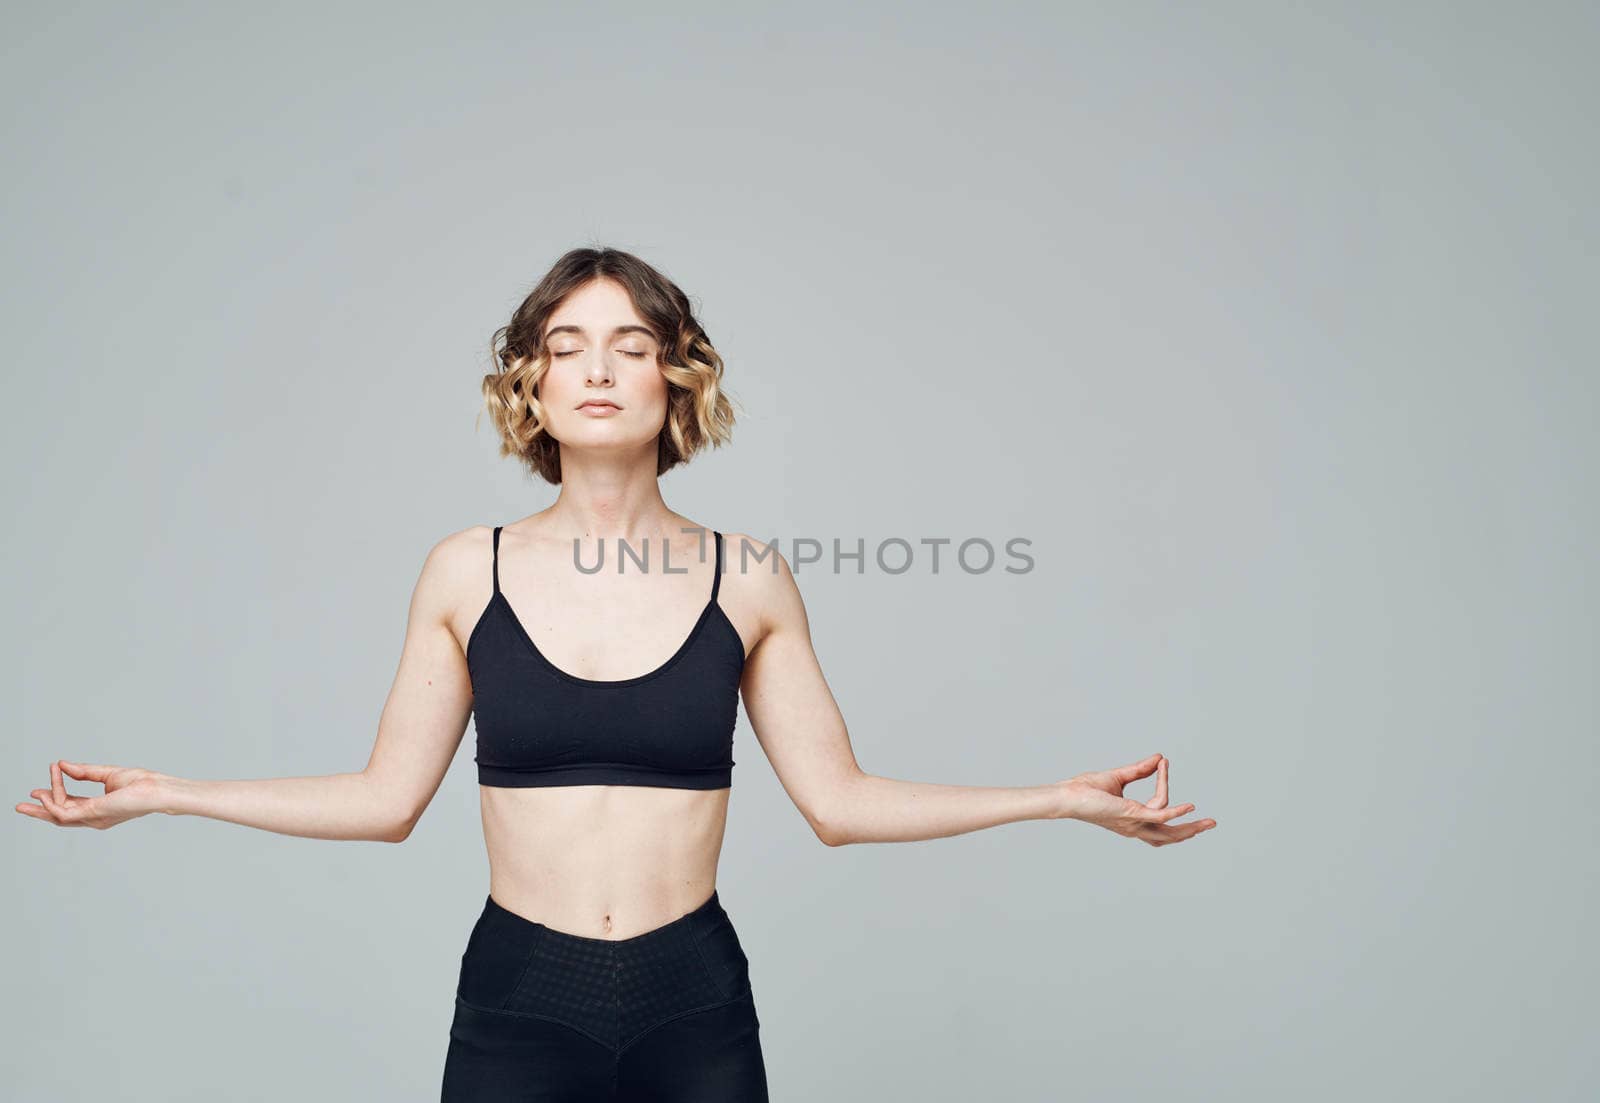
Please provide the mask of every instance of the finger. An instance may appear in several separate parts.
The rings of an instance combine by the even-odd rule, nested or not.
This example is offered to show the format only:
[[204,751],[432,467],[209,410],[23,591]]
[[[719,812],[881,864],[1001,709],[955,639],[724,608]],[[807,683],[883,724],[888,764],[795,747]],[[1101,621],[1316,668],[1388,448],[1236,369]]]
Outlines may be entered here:
[[82,801],[88,799],[67,793],[65,800],[55,799],[53,790],[46,788],[30,790],[30,796],[42,800],[46,797],[51,797],[59,807],[69,807]]
[[1148,776],[1155,771],[1163,755],[1155,754],[1145,759],[1131,765],[1117,768],[1110,771],[1119,783],[1124,784]]
[[1215,821],[1196,821],[1187,824],[1155,825],[1142,826],[1139,830],[1141,838],[1155,846],[1163,846],[1191,838],[1215,825]]
[[1154,796],[1144,803],[1151,808],[1164,808],[1168,800],[1168,773],[1169,761],[1163,755],[1158,766],[1156,791]]
[[1203,820],[1179,824],[1149,825],[1146,829],[1161,835],[1174,841],[1179,838],[1188,838],[1212,829],[1216,826],[1216,820],[1208,818]]
[[32,818],[50,821],[51,817],[38,804],[24,804],[15,805],[15,810]]
[[1141,819],[1148,823],[1155,824],[1164,824],[1180,816],[1185,815],[1195,810],[1195,806],[1192,802],[1181,805],[1160,809],[1152,809],[1141,806]]
[[93,805],[92,799],[68,795],[68,799],[64,801],[57,799],[51,790],[39,790],[39,799],[50,812],[57,822],[63,825],[79,825],[91,812]]
[[60,824],[66,823],[63,817],[62,806],[55,802],[49,790],[40,789],[34,791],[34,795],[40,802],[53,822]]
[[58,801],[64,804],[67,798],[59,762],[51,762],[50,769],[53,797]]
[[64,772],[75,779],[102,782],[106,781],[114,767],[104,765],[80,763],[64,760],[59,760],[59,764]]

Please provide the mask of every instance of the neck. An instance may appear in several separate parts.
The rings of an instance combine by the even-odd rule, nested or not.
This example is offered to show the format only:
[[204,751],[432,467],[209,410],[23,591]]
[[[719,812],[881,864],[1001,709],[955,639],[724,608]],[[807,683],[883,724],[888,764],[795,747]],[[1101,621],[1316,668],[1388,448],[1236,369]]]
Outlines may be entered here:
[[566,539],[595,539],[639,544],[680,537],[679,530],[685,521],[669,508],[661,495],[652,445],[649,456],[615,457],[575,456],[565,449],[562,456],[562,484],[556,501],[544,512],[552,533]]

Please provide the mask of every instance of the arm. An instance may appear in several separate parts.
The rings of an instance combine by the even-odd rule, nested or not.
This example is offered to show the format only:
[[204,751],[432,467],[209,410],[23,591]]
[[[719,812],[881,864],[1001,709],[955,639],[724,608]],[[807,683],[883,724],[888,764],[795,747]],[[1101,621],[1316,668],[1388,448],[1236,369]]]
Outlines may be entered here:
[[[403,842],[434,795],[458,748],[473,702],[464,656],[450,628],[450,614],[479,558],[488,558],[487,534],[469,530],[447,538],[430,550],[413,593],[399,667],[379,721],[376,742],[364,770],[323,776],[238,780],[192,780],[137,768],[61,762],[51,764],[52,787],[31,792],[43,807],[19,803],[17,811],[65,826],[107,827],[150,812],[201,816],[279,833],[309,838]],[[65,793],[61,774],[105,784],[104,796],[81,797]]]
[[[1166,828],[1166,821],[1193,810],[1193,804],[1167,808],[1166,760],[1160,754],[1119,770],[1092,773],[1045,785],[1016,787],[973,787],[901,780],[863,772],[854,756],[843,717],[827,685],[814,652],[802,597],[784,558],[773,549],[750,553],[774,558],[776,570],[761,569],[750,572],[762,612],[762,633],[747,662],[741,685],[746,710],[758,740],[784,788],[824,845],[913,841],[953,836],[1012,822],[1035,819],[1080,819],[1156,845],[1166,845],[1216,825],[1214,819]],[[1121,786],[1159,770],[1156,796],[1143,803],[1121,797]]]

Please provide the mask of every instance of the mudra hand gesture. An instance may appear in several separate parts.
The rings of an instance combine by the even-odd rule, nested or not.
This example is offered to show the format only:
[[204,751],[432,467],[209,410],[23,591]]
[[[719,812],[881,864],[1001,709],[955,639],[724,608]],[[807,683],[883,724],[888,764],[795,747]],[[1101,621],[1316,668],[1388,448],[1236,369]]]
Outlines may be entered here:
[[[1169,821],[1195,810],[1193,803],[1168,808],[1168,760],[1164,755],[1156,754],[1134,764],[1106,771],[1085,773],[1058,783],[1064,788],[1071,818],[1098,825],[1125,836],[1142,840],[1153,846],[1162,846],[1185,840],[1216,826],[1214,818],[1173,825]],[[1124,797],[1121,790],[1127,785],[1154,772],[1157,776],[1155,795],[1144,803]]]
[[[29,791],[38,804],[20,803],[14,807],[17,812],[62,826],[89,827],[104,829],[161,809],[157,792],[164,775],[142,768],[86,764],[58,760],[50,764],[51,786]],[[63,773],[75,779],[102,783],[105,794],[98,796],[77,796],[67,792],[62,778]]]

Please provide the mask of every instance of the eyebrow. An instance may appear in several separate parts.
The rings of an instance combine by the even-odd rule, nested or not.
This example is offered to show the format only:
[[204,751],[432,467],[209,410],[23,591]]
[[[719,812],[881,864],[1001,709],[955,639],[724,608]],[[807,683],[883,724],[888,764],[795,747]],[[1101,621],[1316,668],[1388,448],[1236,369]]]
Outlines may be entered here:
[[[653,339],[655,335],[652,330],[645,326],[629,324],[615,327],[611,332],[614,338],[628,333],[637,332]],[[545,335],[546,340],[562,333],[573,333],[581,336],[586,334],[581,327],[574,325],[562,325],[551,328]]]

